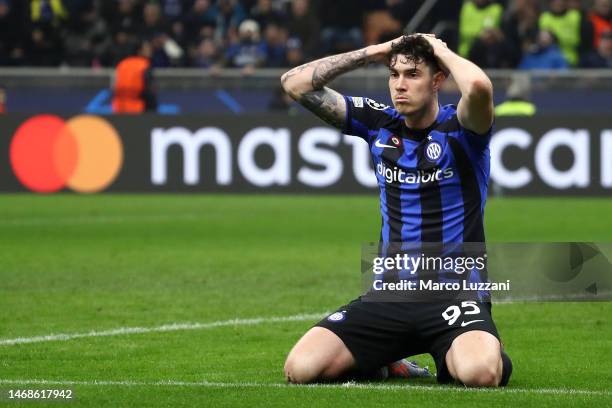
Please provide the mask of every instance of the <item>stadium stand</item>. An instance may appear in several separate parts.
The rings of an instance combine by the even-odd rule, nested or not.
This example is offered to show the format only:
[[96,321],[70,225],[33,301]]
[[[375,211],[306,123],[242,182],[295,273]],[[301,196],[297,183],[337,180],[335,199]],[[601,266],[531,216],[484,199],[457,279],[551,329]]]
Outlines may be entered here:
[[[287,41],[299,44],[301,53],[308,59],[377,42],[398,35],[426,1],[422,0],[336,0],[332,2],[316,0],[33,0],[28,1],[0,0],[0,66],[42,66],[113,67],[145,39],[154,44],[153,67],[195,67],[208,69],[214,66],[238,66],[246,64],[262,67],[290,66]],[[582,57],[596,50],[602,35],[611,29],[611,15],[610,0],[585,1],[553,0],[549,1],[527,0],[502,1],[486,0],[468,0],[463,2],[437,2],[416,27],[415,31],[436,32],[463,55],[468,56],[490,68],[516,68],[525,54],[540,46],[538,31],[545,30],[553,33],[569,66],[593,66]],[[240,33],[241,24],[246,21],[255,35],[247,38]]]
[[[295,108],[278,88],[278,79],[283,70],[326,55],[395,38],[403,32],[432,32],[485,69],[494,82],[496,104],[507,99],[505,92],[517,70],[529,72],[532,84],[532,99],[542,113],[608,111],[612,61],[612,0],[466,0],[462,1],[408,0],[86,0],[0,0],[0,88],[6,95],[6,112],[81,111],[108,113],[108,105],[98,103],[109,99],[118,63],[135,54],[145,41],[152,47],[150,62],[161,102],[172,106],[168,112],[255,112],[284,109],[294,112]],[[386,99],[386,71],[372,67],[338,85],[347,94],[356,89],[374,98]],[[442,101],[446,103],[457,99],[450,86],[443,90]]]

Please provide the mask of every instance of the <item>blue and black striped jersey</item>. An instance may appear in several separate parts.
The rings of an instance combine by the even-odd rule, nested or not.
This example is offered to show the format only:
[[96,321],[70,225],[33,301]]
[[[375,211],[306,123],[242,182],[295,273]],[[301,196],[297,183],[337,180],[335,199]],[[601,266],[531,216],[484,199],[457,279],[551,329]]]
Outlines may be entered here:
[[435,122],[427,129],[416,130],[408,128],[403,117],[394,109],[367,98],[345,96],[347,108],[346,127],[342,131],[346,134],[362,137],[369,145],[380,190],[380,206],[382,218],[381,243],[402,242],[418,243],[425,242],[446,244],[450,243],[485,242],[483,216],[486,201],[490,162],[489,155],[489,145],[491,130],[485,135],[478,135],[459,124],[455,105],[441,106]]

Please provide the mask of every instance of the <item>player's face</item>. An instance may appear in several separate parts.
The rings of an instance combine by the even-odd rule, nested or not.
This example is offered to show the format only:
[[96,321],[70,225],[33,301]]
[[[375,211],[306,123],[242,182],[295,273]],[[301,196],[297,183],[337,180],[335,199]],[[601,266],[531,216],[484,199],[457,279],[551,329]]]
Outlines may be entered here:
[[412,61],[408,60],[405,56],[399,55],[391,61],[389,68],[390,70],[389,84],[390,92],[393,103],[396,109],[400,114],[407,115],[416,113],[431,106],[432,100],[437,96],[437,92],[445,76],[440,72],[434,74],[431,68],[423,63],[416,64]]

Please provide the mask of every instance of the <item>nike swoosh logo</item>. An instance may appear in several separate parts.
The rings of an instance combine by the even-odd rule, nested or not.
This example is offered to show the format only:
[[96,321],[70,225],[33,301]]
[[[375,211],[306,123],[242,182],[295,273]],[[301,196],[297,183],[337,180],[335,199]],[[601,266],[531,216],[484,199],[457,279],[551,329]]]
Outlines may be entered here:
[[461,327],[465,327],[473,323],[479,322],[483,322],[485,320],[473,320],[471,321],[467,321],[469,322],[462,321],[461,326]]
[[386,148],[384,147],[392,148],[396,148],[396,146],[389,145],[383,144],[381,143],[379,139],[377,139],[375,143],[375,146],[381,148]]

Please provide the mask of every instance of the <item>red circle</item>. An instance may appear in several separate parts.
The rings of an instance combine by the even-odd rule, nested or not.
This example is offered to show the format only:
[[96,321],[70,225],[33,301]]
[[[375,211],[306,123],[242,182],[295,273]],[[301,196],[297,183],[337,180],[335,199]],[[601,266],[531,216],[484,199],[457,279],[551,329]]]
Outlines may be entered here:
[[[67,146],[68,151],[74,152],[68,167],[74,166],[77,160],[76,145],[73,137],[66,137],[66,129],[64,120],[54,115],[40,115],[29,119],[19,127],[12,140],[10,148],[10,159],[13,170],[16,176],[23,185],[35,192],[48,193],[60,190],[64,187],[71,170],[61,162],[66,160],[66,155],[58,155],[57,146],[62,145]],[[74,147],[68,147],[73,143]]]

